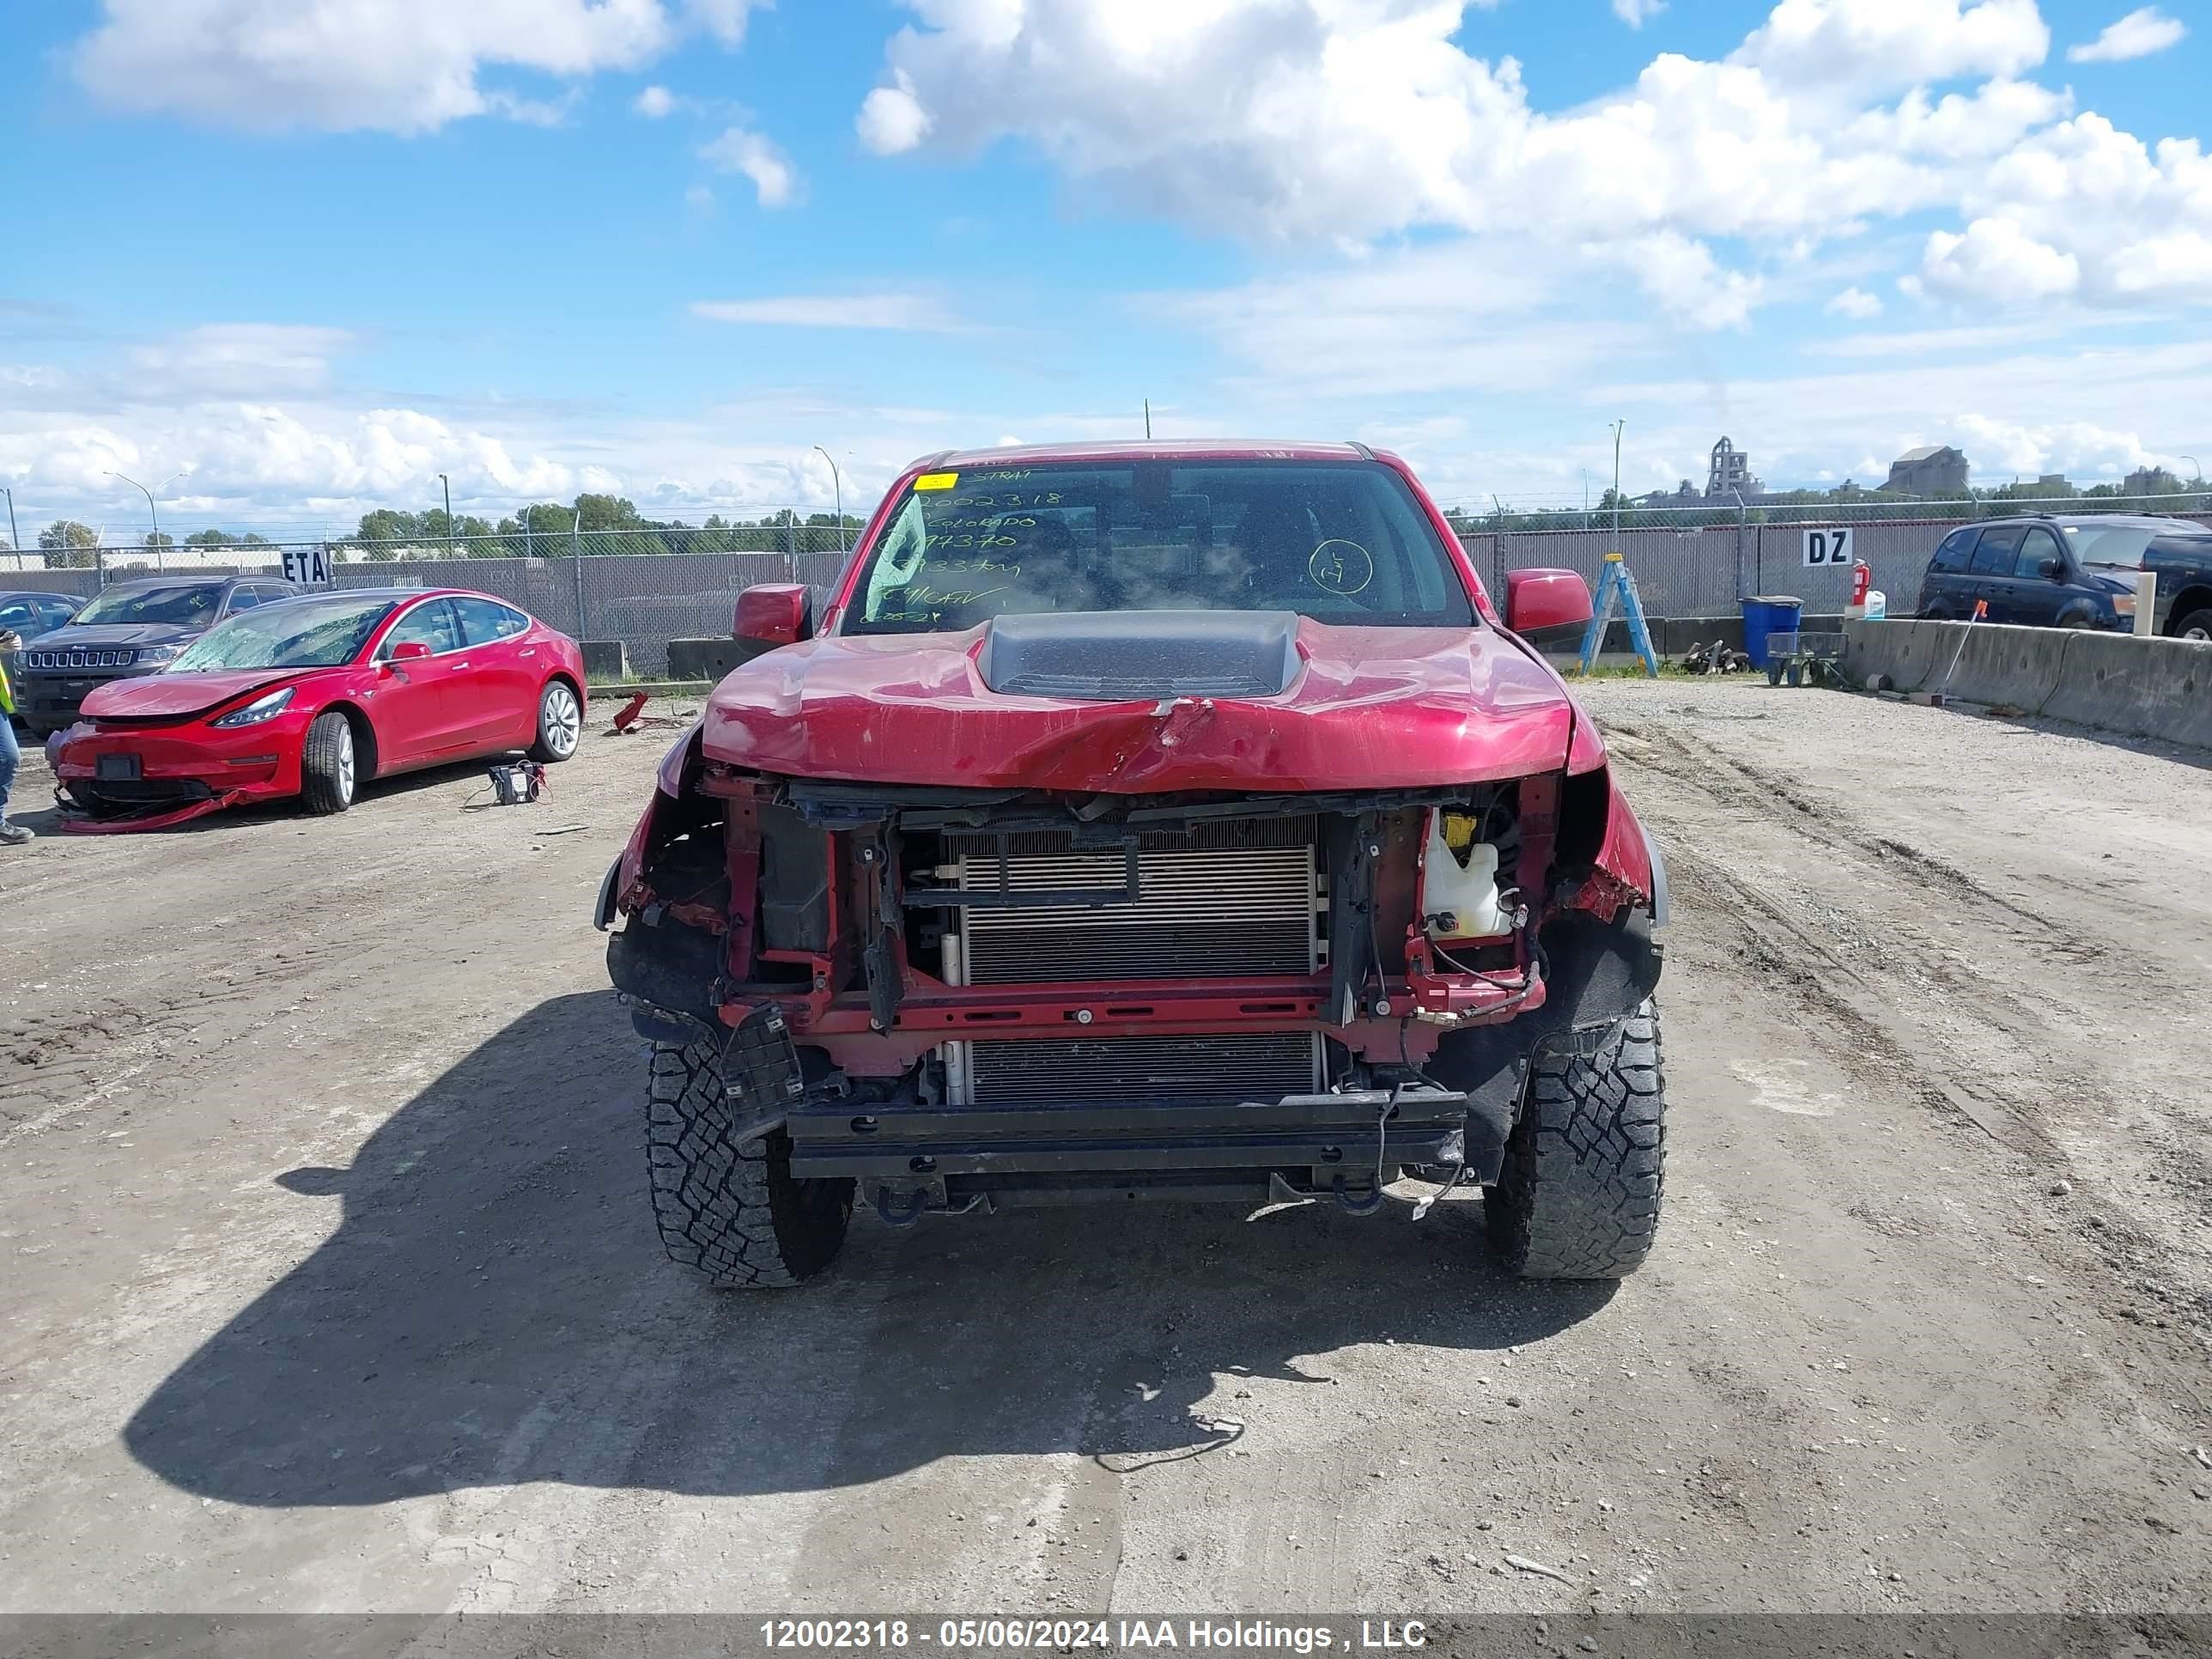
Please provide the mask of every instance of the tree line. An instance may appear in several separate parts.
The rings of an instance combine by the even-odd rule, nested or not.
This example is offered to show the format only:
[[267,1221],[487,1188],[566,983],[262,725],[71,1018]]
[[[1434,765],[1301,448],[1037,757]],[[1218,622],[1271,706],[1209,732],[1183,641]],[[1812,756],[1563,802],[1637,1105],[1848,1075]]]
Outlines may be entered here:
[[[788,507],[757,520],[710,515],[701,524],[647,519],[627,498],[586,492],[569,503],[534,503],[496,520],[434,507],[418,514],[383,507],[362,514],[355,531],[329,543],[345,557],[377,562],[428,555],[457,557],[560,556],[569,552],[573,534],[590,553],[653,554],[745,551],[815,553],[837,550],[857,535],[866,520],[854,514],[813,514],[802,517]],[[90,568],[101,543],[98,531],[76,520],[58,520],[38,533],[38,546],[52,567]],[[108,551],[184,547],[200,549],[257,549],[277,544],[264,535],[210,528],[176,538],[165,532],[151,532],[125,544],[106,543]]]
[[496,521],[435,507],[419,513],[382,507],[362,514],[356,532],[331,544],[366,560],[386,560],[433,551],[449,556],[500,557],[563,556],[574,540],[589,553],[648,554],[749,551],[831,552],[858,532],[866,520],[852,514],[812,514],[803,518],[787,507],[757,520],[710,514],[700,524],[646,518],[626,497],[584,492],[571,503],[536,502]]

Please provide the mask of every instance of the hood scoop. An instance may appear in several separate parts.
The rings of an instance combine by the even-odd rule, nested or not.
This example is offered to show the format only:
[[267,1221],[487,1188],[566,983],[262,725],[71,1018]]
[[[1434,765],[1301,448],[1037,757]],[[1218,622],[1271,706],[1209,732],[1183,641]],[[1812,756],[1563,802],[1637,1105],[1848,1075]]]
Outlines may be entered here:
[[1297,615],[1285,611],[1152,611],[1000,616],[991,623],[976,663],[984,684],[994,693],[1086,701],[1118,702],[1183,696],[1273,697],[1286,692],[1298,674]]

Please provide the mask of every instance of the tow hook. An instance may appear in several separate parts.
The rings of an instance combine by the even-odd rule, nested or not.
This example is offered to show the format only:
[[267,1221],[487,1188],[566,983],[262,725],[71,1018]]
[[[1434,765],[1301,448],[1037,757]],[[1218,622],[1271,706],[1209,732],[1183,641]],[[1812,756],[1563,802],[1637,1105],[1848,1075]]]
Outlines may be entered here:
[[1372,1215],[1382,1206],[1385,1195],[1378,1186],[1364,1199],[1355,1199],[1346,1186],[1343,1176],[1340,1172],[1332,1187],[1333,1194],[1342,1207],[1350,1213],[1358,1216]]
[[887,1184],[878,1187],[876,1201],[877,1212],[880,1219],[889,1225],[902,1228],[914,1224],[921,1218],[928,1200],[927,1189],[916,1188],[909,1194],[904,1208],[895,1211],[892,1206],[890,1188]]

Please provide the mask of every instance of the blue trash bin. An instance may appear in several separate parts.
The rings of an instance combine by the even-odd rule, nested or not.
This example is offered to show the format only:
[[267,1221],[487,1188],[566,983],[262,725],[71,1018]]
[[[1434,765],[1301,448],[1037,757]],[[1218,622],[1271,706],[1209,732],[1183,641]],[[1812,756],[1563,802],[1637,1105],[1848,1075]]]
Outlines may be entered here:
[[1769,661],[1767,641],[1769,634],[1798,632],[1803,601],[1798,598],[1785,596],[1763,596],[1741,599],[1745,651],[1756,668],[1765,670]]

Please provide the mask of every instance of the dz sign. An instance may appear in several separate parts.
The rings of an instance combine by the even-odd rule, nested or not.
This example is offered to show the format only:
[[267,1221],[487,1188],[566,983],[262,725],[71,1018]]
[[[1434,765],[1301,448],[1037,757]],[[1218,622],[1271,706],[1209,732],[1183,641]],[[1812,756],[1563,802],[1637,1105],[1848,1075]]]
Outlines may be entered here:
[[1848,567],[1853,562],[1851,544],[1852,532],[1848,526],[1826,529],[1807,529],[1802,532],[1803,563],[1809,568]]
[[319,545],[307,548],[287,547],[283,552],[283,571],[287,580],[303,585],[328,585],[331,580],[328,549]]

